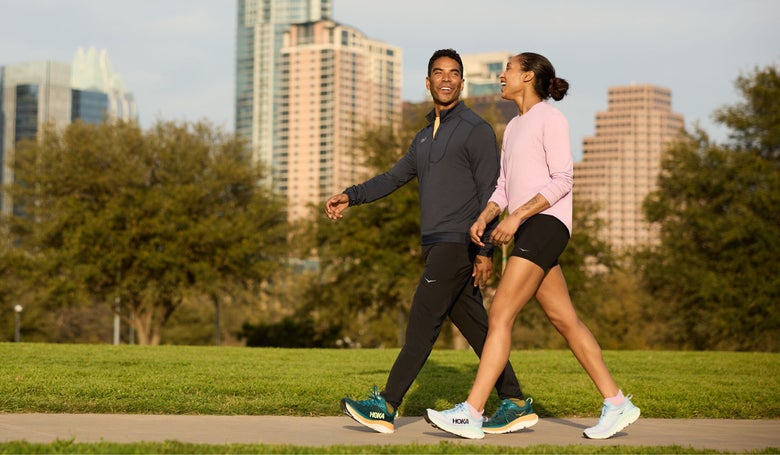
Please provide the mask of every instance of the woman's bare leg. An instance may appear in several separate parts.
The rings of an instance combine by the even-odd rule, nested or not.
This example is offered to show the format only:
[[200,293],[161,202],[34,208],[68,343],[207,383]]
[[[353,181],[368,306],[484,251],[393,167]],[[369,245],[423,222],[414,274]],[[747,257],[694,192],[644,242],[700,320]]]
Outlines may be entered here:
[[601,349],[597,341],[585,324],[579,319],[573,306],[563,274],[559,265],[549,271],[544,278],[535,295],[546,315],[551,322],[566,340],[572,352],[585,370],[604,398],[612,397],[618,394],[618,389],[604,362]]
[[523,258],[512,256],[509,260],[505,271],[500,281],[492,304],[489,311],[489,327],[476,378],[466,402],[477,410],[483,410],[497,379],[503,370],[510,356],[512,330],[516,317],[519,312],[535,293],[544,276],[543,270],[535,264]]

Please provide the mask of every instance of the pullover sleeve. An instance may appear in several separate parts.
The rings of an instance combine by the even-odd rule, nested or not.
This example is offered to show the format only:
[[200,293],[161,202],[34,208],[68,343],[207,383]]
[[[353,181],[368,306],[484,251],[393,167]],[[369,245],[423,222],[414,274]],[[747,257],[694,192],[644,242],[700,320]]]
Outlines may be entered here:
[[500,162],[500,170],[495,189],[489,199],[489,202],[494,202],[499,208],[502,213],[507,206],[509,199],[507,192],[506,177],[508,163],[507,162],[507,154],[506,150],[507,140],[510,136],[510,132],[514,125],[514,119],[508,123],[504,133]]
[[571,191],[573,184],[573,161],[572,157],[568,122],[562,113],[556,111],[548,117],[544,124],[543,145],[551,180],[539,192],[548,202],[552,206]]
[[[468,138],[466,145],[471,163],[473,178],[477,188],[480,212],[485,208],[496,187],[496,183],[499,173],[499,153],[495,134],[491,126],[485,122],[474,128]],[[493,244],[489,241],[491,233],[497,225],[498,220],[494,218],[486,227],[482,240],[485,245],[477,253],[481,255],[491,257],[493,252]]]
[[354,185],[346,189],[344,192],[349,197],[349,206],[353,206],[372,202],[388,195],[405,184],[417,175],[416,162],[416,150],[414,145],[416,141],[413,141],[409,150],[389,171],[378,175],[360,184]]

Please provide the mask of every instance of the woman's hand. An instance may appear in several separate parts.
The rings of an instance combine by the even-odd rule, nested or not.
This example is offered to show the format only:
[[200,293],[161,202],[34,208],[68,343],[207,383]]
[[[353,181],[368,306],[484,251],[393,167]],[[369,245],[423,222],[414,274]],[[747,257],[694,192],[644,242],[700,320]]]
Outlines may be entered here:
[[492,233],[490,238],[491,242],[497,245],[506,245],[514,236],[521,223],[522,219],[519,215],[511,214],[500,221],[496,228]]

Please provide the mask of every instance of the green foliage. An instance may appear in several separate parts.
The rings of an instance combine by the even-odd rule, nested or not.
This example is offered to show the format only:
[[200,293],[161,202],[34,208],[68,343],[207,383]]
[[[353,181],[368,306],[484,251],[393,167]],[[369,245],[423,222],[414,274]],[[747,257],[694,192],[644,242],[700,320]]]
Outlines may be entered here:
[[776,66],[769,66],[764,68],[756,68],[752,73],[738,77],[735,86],[743,97],[743,101],[734,105],[721,108],[715,114],[715,120],[730,128],[731,132],[730,136],[736,148],[757,152],[761,157],[776,161],[780,159],[780,75]]
[[[311,221],[310,238],[307,243],[320,259],[320,267],[304,298],[305,302],[299,312],[301,318],[312,313],[324,327],[338,327],[350,343],[365,346],[378,346],[397,343],[414,289],[421,273],[419,211],[417,181],[413,180],[387,197],[369,204],[347,209],[342,219],[334,223],[322,217]],[[367,168],[384,173],[404,154],[414,132],[411,125],[399,134],[388,126],[365,130],[357,148],[364,152]]]
[[777,337],[780,327],[780,276],[776,273],[780,268],[780,172],[777,159],[777,138],[780,132],[776,106],[780,97],[780,81],[775,68],[754,75],[754,80],[739,79],[746,97],[745,104],[722,109],[719,119],[735,130],[732,136],[738,142],[724,146],[713,145],[702,131],[672,145],[663,161],[657,190],[647,197],[644,208],[648,220],[661,224],[661,245],[638,253],[637,262],[644,284],[660,304],[656,305],[657,317],[667,325],[666,346],[696,349],[746,350],[776,351],[780,348]]
[[14,245],[34,261],[37,273],[27,278],[31,288],[35,285],[42,291],[36,300],[54,310],[90,302],[113,305],[116,298],[130,312],[122,314],[135,328],[139,343],[158,344],[163,326],[188,295],[208,295],[216,304],[232,289],[269,279],[284,257],[286,222],[281,202],[257,183],[264,177],[261,169],[250,161],[241,142],[204,124],[159,123],[145,133],[133,123],[111,122],[96,126],[77,122],[60,131],[48,127],[37,141],[19,145],[15,159],[17,184],[9,189],[23,215],[9,219]]

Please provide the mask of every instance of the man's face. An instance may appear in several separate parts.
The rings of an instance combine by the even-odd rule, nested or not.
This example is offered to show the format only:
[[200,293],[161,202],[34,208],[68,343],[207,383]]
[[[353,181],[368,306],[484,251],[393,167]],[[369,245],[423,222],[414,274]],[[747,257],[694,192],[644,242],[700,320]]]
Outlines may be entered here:
[[458,102],[460,94],[463,88],[464,79],[457,61],[449,57],[441,57],[436,60],[432,66],[430,75],[426,79],[426,87],[430,92],[433,98],[434,103],[446,109],[452,107]]

